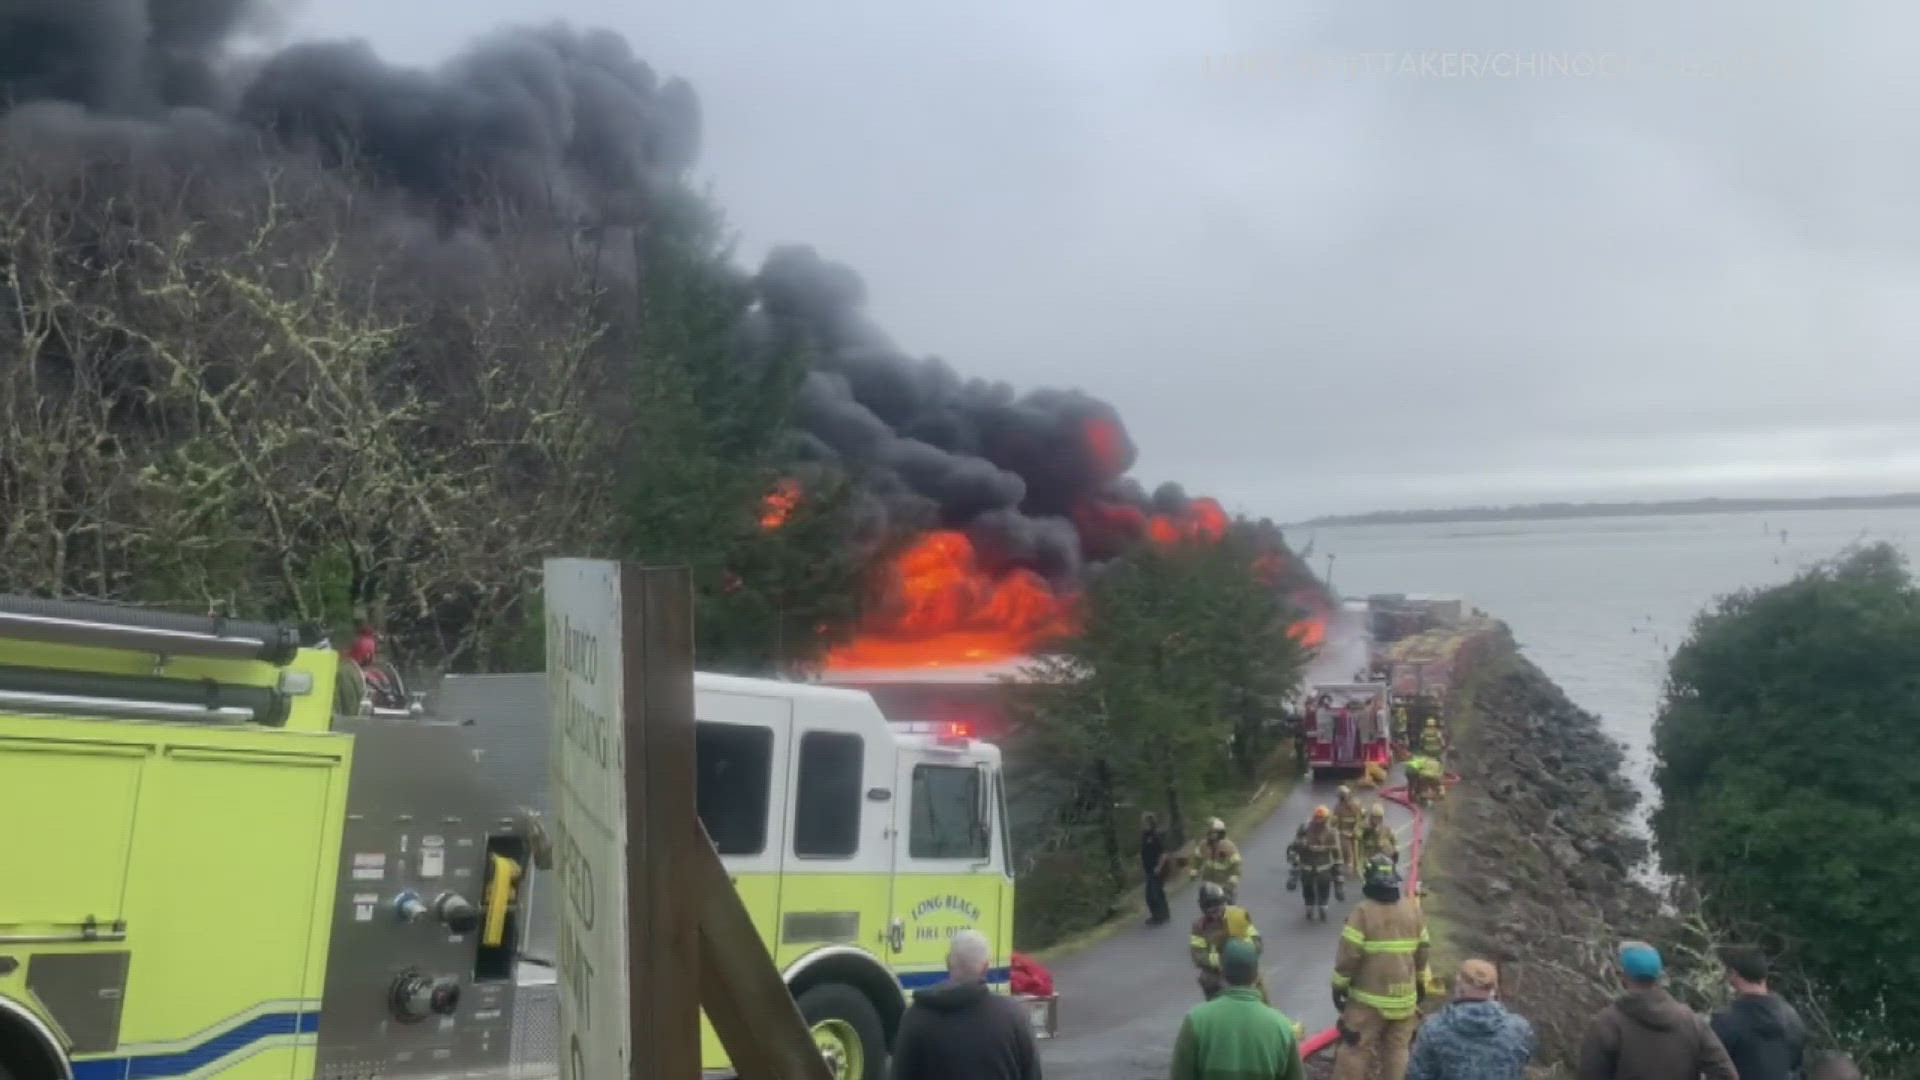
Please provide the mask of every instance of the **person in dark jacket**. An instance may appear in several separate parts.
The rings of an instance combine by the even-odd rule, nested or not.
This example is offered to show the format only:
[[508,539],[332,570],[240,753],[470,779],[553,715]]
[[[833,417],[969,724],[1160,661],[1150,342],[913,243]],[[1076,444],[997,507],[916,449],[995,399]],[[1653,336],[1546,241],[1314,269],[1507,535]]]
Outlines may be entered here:
[[1736,998],[1728,1006],[1713,1013],[1711,1025],[1728,1053],[1741,1080],[1788,1080],[1801,1074],[1809,1031],[1794,1008],[1767,988],[1767,961],[1758,950],[1747,948],[1728,948],[1720,955]]
[[1160,827],[1156,815],[1150,812],[1142,815],[1140,859],[1144,878],[1145,896],[1149,912],[1148,926],[1165,925],[1171,918],[1165,890],[1165,880],[1168,858],[1165,833]]
[[1457,974],[1454,1000],[1420,1026],[1416,1035],[1405,1080],[1521,1080],[1538,1044],[1529,1022],[1498,1003],[1498,970],[1486,960],[1471,959],[1462,963]]
[[1031,1022],[1025,1011],[1008,997],[992,992],[985,982],[992,950],[985,936],[971,929],[956,933],[948,952],[949,981],[916,993],[901,1022],[895,1045],[892,1080],[1041,1080],[1039,1057]]
[[1812,1052],[1807,1055],[1806,1080],[1864,1080],[1863,1075],[1858,1067],[1846,1054],[1834,1051]]
[[1576,1076],[1582,1080],[1739,1080],[1731,1059],[1705,1019],[1697,1016],[1658,985],[1663,967],[1659,953],[1648,944],[1632,941],[1621,944],[1617,960],[1628,991],[1591,1020],[1583,1039]]

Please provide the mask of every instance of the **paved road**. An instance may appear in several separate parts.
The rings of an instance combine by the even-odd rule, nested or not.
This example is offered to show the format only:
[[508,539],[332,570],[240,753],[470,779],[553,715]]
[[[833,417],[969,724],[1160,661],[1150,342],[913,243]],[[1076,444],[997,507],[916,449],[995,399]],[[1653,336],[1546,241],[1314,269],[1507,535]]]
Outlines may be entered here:
[[[1201,999],[1187,950],[1189,924],[1199,914],[1191,889],[1171,897],[1174,921],[1164,927],[1129,926],[1085,951],[1051,965],[1060,998],[1059,1035],[1042,1046],[1047,1080],[1139,1080],[1165,1076],[1182,1016]],[[1332,804],[1337,783],[1302,783],[1262,828],[1238,839],[1244,862],[1240,898],[1264,936],[1264,973],[1274,1006],[1315,1032],[1333,1024],[1334,1012],[1329,997],[1329,976],[1342,921],[1358,895],[1357,883],[1349,884],[1347,903],[1330,903],[1327,923],[1307,923],[1299,894],[1285,892],[1286,848],[1298,823],[1319,803]],[[1365,664],[1366,652],[1359,614],[1347,611],[1309,681],[1344,681]],[[1410,819],[1406,810],[1389,802],[1389,817],[1402,829],[1403,851]]]

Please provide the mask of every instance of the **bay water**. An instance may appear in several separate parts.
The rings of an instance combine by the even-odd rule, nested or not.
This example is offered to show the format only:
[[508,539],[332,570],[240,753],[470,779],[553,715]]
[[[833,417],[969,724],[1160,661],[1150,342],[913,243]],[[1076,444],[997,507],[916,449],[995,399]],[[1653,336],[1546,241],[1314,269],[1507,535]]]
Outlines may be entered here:
[[1632,780],[1652,796],[1650,740],[1671,651],[1688,637],[1694,617],[1726,593],[1780,583],[1858,543],[1887,541],[1912,558],[1920,554],[1920,509],[1871,509],[1642,516],[1506,522],[1347,526],[1289,531],[1296,551],[1310,543],[1313,569],[1331,575],[1335,590],[1351,598],[1374,593],[1435,593],[1452,595],[1508,623],[1524,652],[1627,748]]

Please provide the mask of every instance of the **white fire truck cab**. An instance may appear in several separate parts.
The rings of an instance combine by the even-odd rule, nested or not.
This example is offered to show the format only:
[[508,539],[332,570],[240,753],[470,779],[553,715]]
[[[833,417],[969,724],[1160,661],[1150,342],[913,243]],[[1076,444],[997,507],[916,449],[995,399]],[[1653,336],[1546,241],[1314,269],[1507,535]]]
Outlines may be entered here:
[[[1010,988],[1014,887],[1000,749],[979,739],[965,722],[889,722],[866,692],[808,684],[699,673],[695,677],[697,811],[761,936],[838,1080],[879,1080],[911,992],[944,981],[948,942],[961,929],[979,930],[993,945],[989,984],[1003,993]],[[537,673],[449,677],[432,697],[435,712],[471,720],[476,730],[502,732],[528,773],[511,782],[543,797],[547,701],[545,677]],[[713,1029],[703,1020],[703,1064],[712,1075],[729,1075],[729,1063]],[[1056,998],[1024,998],[1041,1038],[1055,1030]],[[554,934],[539,912],[553,908],[535,885],[532,948],[539,952]]]

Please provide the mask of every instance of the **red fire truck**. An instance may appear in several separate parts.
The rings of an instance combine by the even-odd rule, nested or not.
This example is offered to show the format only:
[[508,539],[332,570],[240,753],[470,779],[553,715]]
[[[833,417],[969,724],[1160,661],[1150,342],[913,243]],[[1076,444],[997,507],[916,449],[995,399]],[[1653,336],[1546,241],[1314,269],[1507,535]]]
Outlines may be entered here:
[[1388,767],[1392,762],[1390,713],[1391,687],[1387,681],[1312,685],[1303,704],[1308,740],[1308,763],[1314,778],[1361,775],[1370,763]]

